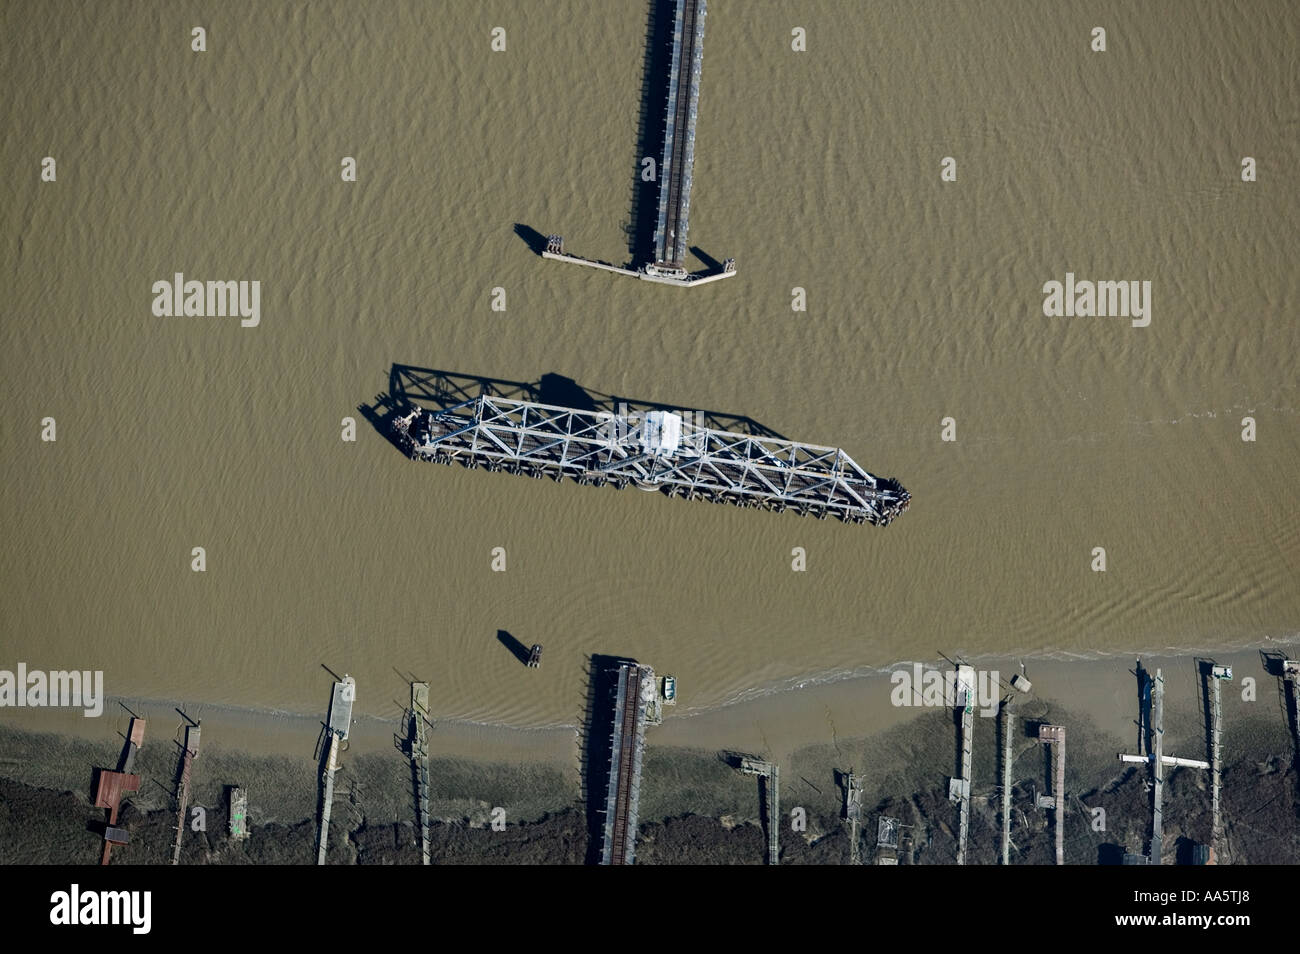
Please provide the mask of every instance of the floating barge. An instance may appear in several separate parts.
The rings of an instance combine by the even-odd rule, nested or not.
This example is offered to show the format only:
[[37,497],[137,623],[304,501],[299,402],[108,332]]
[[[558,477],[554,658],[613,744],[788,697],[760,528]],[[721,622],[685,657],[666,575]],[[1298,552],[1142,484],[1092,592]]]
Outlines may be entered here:
[[435,412],[418,406],[392,417],[392,438],[412,459],[437,462],[558,480],[568,476],[582,484],[623,488],[630,484],[676,496],[825,518],[833,515],[845,522],[887,525],[909,507],[910,495],[896,479],[872,476],[840,449],[706,428],[683,415],[661,410],[618,413],[596,410],[588,411],[482,394],[476,398]]

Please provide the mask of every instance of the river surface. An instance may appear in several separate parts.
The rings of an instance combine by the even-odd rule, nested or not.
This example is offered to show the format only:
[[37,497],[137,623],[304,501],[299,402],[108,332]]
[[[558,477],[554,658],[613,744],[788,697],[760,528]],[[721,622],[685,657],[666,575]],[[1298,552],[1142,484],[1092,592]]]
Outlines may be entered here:
[[[581,0],[566,3],[5,3],[3,321],[0,325],[0,669],[103,669],[109,694],[323,713],[331,670],[357,677],[359,712],[390,717],[405,703],[407,676],[429,680],[434,716],[522,727],[579,721],[590,653],[631,655],[677,677],[683,708],[713,707],[757,691],[946,654],[1073,655],[1238,646],[1294,637],[1300,626],[1298,315],[1300,15],[1292,2],[710,2],[705,37],[689,241],[704,263],[735,257],[737,277],[694,290],[665,287],[540,259],[525,237],[557,231],[576,254],[623,263],[639,165],[638,120],[649,6]],[[555,373],[600,393],[747,416],[791,439],[841,447],[865,469],[902,480],[914,504],[886,529],[408,462],[356,409],[386,390],[394,363],[527,382]],[[236,317],[155,317],[152,284],[180,272],[190,279],[261,281],[261,324],[245,329]],[[1149,327],[1118,317],[1045,318],[1043,284],[1076,278],[1152,282]],[[497,633],[546,646],[540,670],[523,668]],[[207,52],[190,50],[193,26],[206,27]],[[793,27],[807,29],[807,53],[790,50]],[[342,157],[357,159],[357,182],[341,181]],[[942,158],[956,158],[957,182],[940,181]],[[1241,181],[1242,157],[1255,157],[1258,181]],[[1088,48],[1096,25],[1107,28],[1107,51]],[[41,182],[43,156],[56,158],[57,181]],[[43,418],[56,418],[57,441],[41,441]],[[491,51],[494,26],[506,28],[506,51]],[[205,548],[206,571],[191,571],[192,548]],[[347,416],[357,419],[356,442],[340,440]]]

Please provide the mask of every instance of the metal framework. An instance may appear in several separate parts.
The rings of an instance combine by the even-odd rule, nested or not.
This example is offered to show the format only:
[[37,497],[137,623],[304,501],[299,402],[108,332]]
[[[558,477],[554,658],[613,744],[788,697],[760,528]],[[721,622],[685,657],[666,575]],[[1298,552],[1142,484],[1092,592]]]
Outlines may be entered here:
[[582,484],[626,486],[630,483],[676,496],[824,517],[834,515],[846,522],[886,525],[909,507],[910,495],[895,479],[872,476],[840,449],[800,443],[779,438],[714,430],[703,425],[703,415],[660,410],[619,412],[574,409],[482,393],[477,397],[437,411],[417,406],[393,417],[393,439],[414,459],[451,463],[559,480],[568,474]]

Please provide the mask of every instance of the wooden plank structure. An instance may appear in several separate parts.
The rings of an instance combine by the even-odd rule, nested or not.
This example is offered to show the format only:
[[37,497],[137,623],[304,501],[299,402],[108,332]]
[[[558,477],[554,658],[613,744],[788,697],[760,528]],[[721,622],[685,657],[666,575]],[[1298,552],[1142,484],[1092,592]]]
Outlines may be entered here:
[[429,761],[429,752],[427,730],[429,722],[429,685],[425,682],[411,682],[409,749],[416,786],[417,806],[419,817],[422,865],[430,865]]
[[845,817],[850,829],[850,865],[861,865],[860,850],[860,830],[862,811],[863,777],[851,771],[847,775],[845,781]]
[[1212,781],[1212,824],[1209,854],[1210,863],[1217,863],[1222,847],[1221,788],[1222,756],[1222,711],[1221,682],[1232,679],[1231,667],[1215,665],[1210,659],[1205,664],[1212,695],[1209,749]]
[[658,214],[655,237],[656,267],[668,273],[685,272],[695,136],[701,68],[702,44],[706,11],[704,0],[676,0],[673,47],[665,125],[666,130],[663,157],[660,167],[661,177]]
[[1300,660],[1284,659],[1280,663],[1280,671],[1289,713],[1289,719],[1293,735],[1293,746],[1295,750],[1295,765],[1300,775]]
[[327,727],[328,741],[322,781],[321,819],[318,846],[318,865],[324,865],[326,857],[329,825],[332,808],[335,776],[339,767],[338,758],[341,744],[346,741],[350,730],[352,709],[355,696],[355,679],[346,673],[342,680],[334,683]]
[[95,801],[95,807],[108,809],[109,817],[104,836],[101,864],[108,865],[113,845],[126,845],[129,841],[129,832],[116,826],[121,802],[124,795],[139,791],[141,780],[139,775],[106,770],[100,771]]
[[620,664],[618,670],[611,743],[601,860],[604,865],[624,865],[634,863],[638,819],[639,791],[644,750],[644,735],[649,713],[657,708],[658,695],[653,668],[628,661]]
[[646,262],[639,271],[565,254],[562,235],[549,234],[543,257],[574,262],[644,279],[687,287],[733,275],[735,271],[734,259],[727,259],[720,273],[689,275],[685,266],[697,117],[702,61],[702,50],[706,8],[705,0],[673,0],[672,44],[664,116],[664,141],[658,169],[659,192],[654,237],[654,262]]
[[1163,746],[1163,696],[1164,682],[1161,671],[1157,668],[1152,686],[1152,704],[1154,735],[1154,750],[1151,761],[1153,786],[1153,816],[1151,845],[1148,853],[1152,863],[1158,865],[1162,863],[1163,851],[1163,769],[1164,765]]
[[[1285,681],[1290,683],[1294,687],[1300,687],[1300,660],[1284,659],[1281,664],[1282,677]],[[1296,706],[1295,697],[1292,695],[1292,716],[1300,715],[1300,711],[1297,711]]]
[[949,799],[959,803],[959,824],[957,854],[957,865],[965,865],[969,828],[969,817],[972,765],[973,727],[975,700],[974,672],[970,666],[958,665],[956,684],[956,705],[960,711],[961,723],[961,777],[950,781]]
[[141,780],[140,776],[132,772],[136,756],[143,744],[146,722],[143,718],[132,717],[123,750],[119,760],[118,770],[100,770],[97,781],[94,805],[99,808],[107,809],[109,813],[104,835],[104,841],[101,858],[101,865],[109,865],[113,845],[126,845],[129,841],[129,833],[116,825],[123,795],[139,791]]
[[1165,765],[1210,769],[1210,764],[1205,761],[1178,758],[1164,755],[1163,746],[1163,708],[1164,682],[1161,669],[1157,668],[1153,677],[1148,671],[1142,668],[1139,660],[1138,671],[1145,688],[1149,690],[1151,714],[1149,723],[1151,740],[1147,754],[1132,755],[1121,753],[1119,757],[1120,761],[1134,763],[1145,763],[1150,766],[1152,786],[1152,828],[1146,863],[1157,865],[1162,864],[1163,850],[1163,799],[1164,769]]
[[121,759],[120,771],[129,773],[133,771],[134,762],[139,751],[142,747],[146,724],[145,720],[141,718],[132,718],[130,723],[127,741]]
[[200,724],[196,723],[185,727],[185,740],[181,758],[180,778],[177,791],[177,813],[176,834],[171,865],[179,865],[183,836],[187,826],[186,811],[190,793],[191,777],[193,760],[197,757],[200,743]]
[[1055,840],[1056,865],[1064,865],[1063,839],[1064,833],[1064,817],[1067,801],[1064,788],[1065,754],[1066,729],[1061,725],[1041,724],[1038,732],[1037,741],[1050,746],[1052,751],[1054,772],[1054,778],[1051,795],[1040,795],[1038,799],[1038,807],[1052,810],[1054,815],[1053,821]]
[[1012,700],[1006,697],[1001,703],[999,710],[1000,728],[1003,743],[1002,752],[1001,814],[1002,818],[1001,861],[1002,865],[1009,865],[1011,841],[1011,771],[1012,763],[1011,730],[1013,722],[1011,710]]
[[741,769],[744,773],[758,776],[760,780],[760,795],[765,794],[768,843],[768,865],[779,865],[779,830],[781,821],[780,810],[779,768],[777,764],[745,756],[741,761]]

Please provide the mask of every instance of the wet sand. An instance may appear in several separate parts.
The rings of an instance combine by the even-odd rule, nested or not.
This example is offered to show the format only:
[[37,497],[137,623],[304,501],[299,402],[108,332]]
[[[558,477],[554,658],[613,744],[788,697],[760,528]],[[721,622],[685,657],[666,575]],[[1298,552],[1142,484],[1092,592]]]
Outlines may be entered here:
[[[957,755],[951,709],[891,705],[892,682],[883,674],[781,692],[709,711],[672,713],[649,732],[641,805],[646,863],[754,863],[761,859],[762,836],[739,829],[762,824],[755,784],[724,761],[730,753],[746,752],[777,760],[783,767],[783,812],[800,805],[810,817],[810,828],[788,848],[788,862],[839,863],[848,857],[840,821],[843,771],[864,775],[867,810],[911,819],[928,835],[914,847],[913,863],[951,863],[955,835],[945,788]],[[440,722],[431,733],[432,814],[439,826],[435,841],[447,862],[582,861],[586,840],[576,729],[524,730]],[[1067,725],[1067,788],[1084,808],[1101,805],[1113,814],[1106,837],[1072,826],[1068,852],[1072,863],[1094,863],[1106,844],[1141,848],[1146,815],[1141,769],[1117,763],[1118,751],[1137,752],[1137,686],[1130,659],[1092,661],[1025,660],[1034,691],[1016,696],[1015,779],[1019,861],[1050,864],[1050,831],[1045,814],[1033,812],[1033,793],[1048,784],[1040,748],[1018,730],[1041,720]],[[317,763],[313,754],[320,723],[311,717],[203,707],[204,744],[195,768],[194,804],[210,807],[215,839],[190,845],[187,860],[309,863],[317,802]],[[1292,743],[1277,681],[1255,652],[1216,656],[1235,670],[1223,696],[1225,728],[1225,814],[1234,860],[1300,861],[1300,840],[1290,811],[1300,809]],[[87,815],[91,765],[114,764],[128,717],[124,713],[95,721],[61,714],[62,735],[22,731],[14,723],[49,726],[49,720],[11,719],[0,732],[0,776],[34,787],[14,796],[14,857],[39,859],[45,849],[30,841],[48,822],[52,857],[81,857],[85,822],[61,829],[56,817]],[[333,859],[414,863],[409,765],[394,745],[399,724],[363,717],[356,724],[340,778],[347,796],[336,800]],[[167,704],[132,702],[151,721],[138,766],[147,784],[132,800],[135,824],[144,826],[146,846],[168,822],[169,786],[178,752],[169,731],[181,721]],[[1205,759],[1204,718],[1195,658],[1148,657],[1143,665],[1161,668],[1166,681],[1165,752]],[[971,863],[992,863],[996,857],[997,719],[976,717]],[[1206,774],[1184,769],[1169,785],[1169,841],[1208,838]],[[220,843],[225,785],[247,787],[257,846],[233,849]],[[505,809],[511,836],[478,836],[497,806]],[[1013,660],[971,660],[1007,675],[1020,669]],[[30,832],[20,824],[29,803],[42,819]],[[1243,699],[1248,679],[1255,679],[1255,700]]]
[[[895,685],[887,672],[776,691],[718,708],[691,709],[688,686],[681,687],[683,703],[667,709],[664,724],[648,729],[649,758],[644,789],[650,803],[646,816],[725,812],[726,802],[693,790],[689,772],[680,775],[674,765],[681,759],[719,763],[720,752],[757,754],[813,777],[809,790],[835,791],[835,772],[855,767],[872,778],[898,772],[911,758],[904,749],[892,752],[880,746],[893,735],[915,744],[912,727],[951,719],[949,709],[894,705]],[[1137,687],[1133,658],[1116,657],[1102,660],[1023,659],[1033,691],[1015,699],[1027,713],[1037,710],[1066,713],[1078,723],[1070,727],[1072,752],[1094,751],[1113,761],[1119,751],[1137,752]],[[580,796],[579,712],[570,726],[526,730],[437,719],[429,737],[433,759],[484,770],[535,772],[546,779],[538,791],[510,793],[529,815],[570,805]],[[269,713],[206,705],[182,705],[188,717],[203,720],[203,775],[214,783],[211,751],[238,760],[262,761],[259,771],[275,789],[300,789],[286,799],[285,818],[311,804],[315,793],[316,753],[329,693],[328,677],[323,677],[321,714]],[[183,723],[173,701],[112,700],[101,719],[88,719],[70,710],[12,710],[5,726],[25,732],[57,733],[106,765],[115,763],[132,711],[148,718],[146,748],[152,758],[173,759]],[[1205,741],[1201,690],[1197,658],[1148,656],[1142,662],[1150,671],[1161,667],[1166,682],[1165,751],[1204,759]],[[1225,728],[1230,732],[1247,721],[1287,728],[1276,678],[1266,673],[1259,652],[1286,648],[1268,645],[1254,651],[1215,655],[1216,662],[1234,667],[1234,678],[1223,694]],[[404,729],[400,721],[361,716],[355,720],[344,764],[361,761],[401,790],[406,763],[395,743]],[[46,788],[79,790],[88,786],[86,761],[55,761],[38,746],[13,748],[12,739],[0,746],[0,775]],[[913,772],[916,781],[951,774],[951,754],[940,745],[930,764]],[[1020,670],[1018,659],[967,659],[979,669],[997,670],[1004,685]],[[503,789],[495,784],[486,792],[458,791],[454,798],[488,802]],[[976,717],[976,733],[992,738],[994,718]],[[1247,678],[1255,680],[1255,700],[1241,698]],[[721,768],[713,774],[723,792],[732,791]],[[392,691],[395,706],[403,687],[394,679]],[[948,668],[933,658],[925,669]],[[282,768],[294,781],[273,777]],[[667,775],[656,779],[656,760]],[[912,672],[911,663],[890,670]]]

